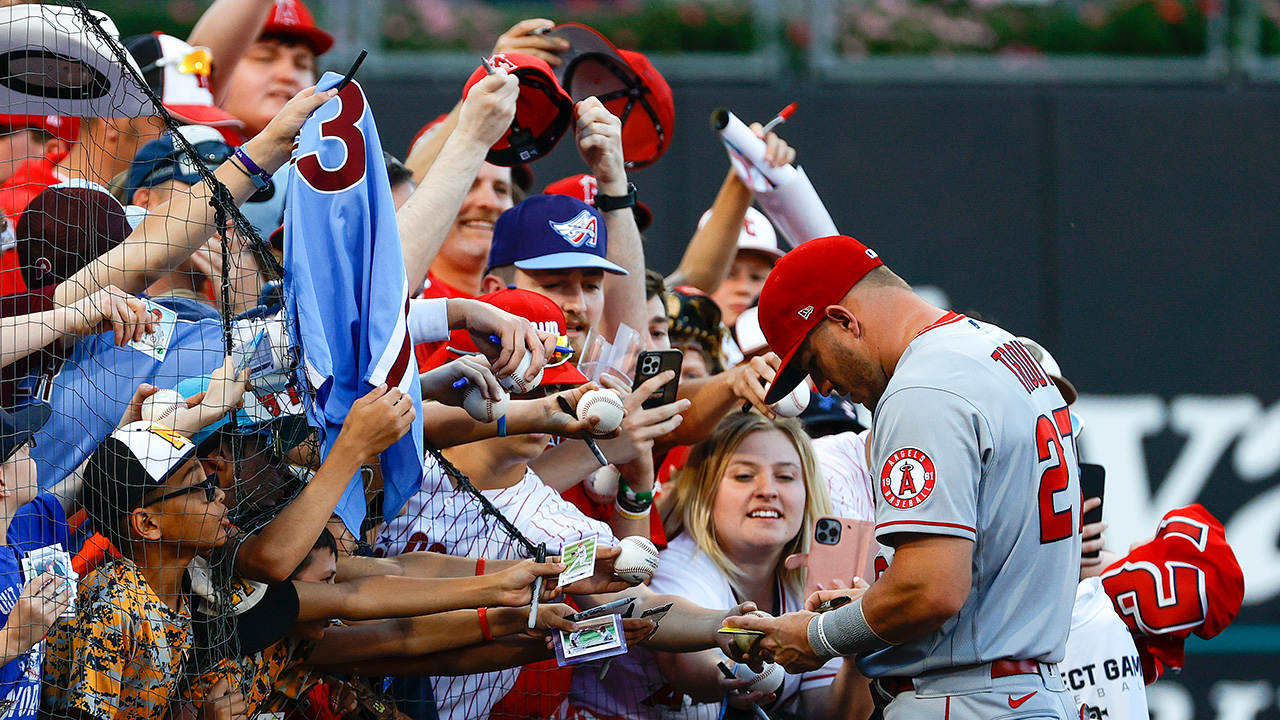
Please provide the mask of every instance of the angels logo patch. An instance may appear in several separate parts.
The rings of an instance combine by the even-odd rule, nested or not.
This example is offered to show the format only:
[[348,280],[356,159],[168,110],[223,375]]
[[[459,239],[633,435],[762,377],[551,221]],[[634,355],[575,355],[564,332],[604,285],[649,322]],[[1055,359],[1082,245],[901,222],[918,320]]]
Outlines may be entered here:
[[554,221],[547,221],[551,228],[573,247],[582,247],[585,243],[586,247],[595,247],[597,243],[597,224],[595,216],[588,210],[584,209],[575,217],[565,222],[558,223]]
[[892,506],[899,509],[910,509],[919,505],[929,497],[933,490],[936,479],[935,469],[932,460],[923,451],[908,447],[895,451],[886,461],[880,474],[880,489],[886,501]]

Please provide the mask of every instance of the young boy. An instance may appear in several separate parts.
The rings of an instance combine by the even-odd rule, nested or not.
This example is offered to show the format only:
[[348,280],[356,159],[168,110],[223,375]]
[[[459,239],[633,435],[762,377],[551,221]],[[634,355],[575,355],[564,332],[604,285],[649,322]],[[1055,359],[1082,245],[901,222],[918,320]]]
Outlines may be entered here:
[[190,439],[161,426],[138,420],[114,431],[98,446],[86,464],[82,501],[94,526],[111,540],[123,557],[100,566],[81,581],[76,618],[56,626],[50,636],[44,680],[43,712],[51,717],[143,720],[163,717],[182,671],[183,659],[192,644],[190,608],[183,584],[184,571],[193,558],[205,555],[226,542],[230,525],[216,478],[207,477]]
[[49,495],[37,495],[36,470],[29,454],[30,437],[49,419],[50,407],[40,404],[12,413],[0,410],[0,614],[5,617],[0,639],[0,711],[13,720],[33,720],[38,709],[40,673],[44,649],[43,638],[72,597],[72,585],[45,574],[26,582],[22,566],[24,552],[66,541],[67,531],[65,512],[57,500]]

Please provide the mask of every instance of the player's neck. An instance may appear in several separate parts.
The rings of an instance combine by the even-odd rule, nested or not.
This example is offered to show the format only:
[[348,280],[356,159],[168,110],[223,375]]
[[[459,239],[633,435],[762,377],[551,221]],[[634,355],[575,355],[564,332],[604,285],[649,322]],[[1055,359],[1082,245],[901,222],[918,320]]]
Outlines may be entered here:
[[948,313],[928,303],[909,291],[903,290],[886,306],[882,306],[879,311],[882,315],[872,326],[882,334],[877,343],[881,350],[880,359],[882,367],[887,377],[892,377],[903,354],[912,341],[924,330]]
[[0,545],[7,545],[7,530],[17,509],[11,506],[11,499],[6,496],[0,504],[0,511],[3,515],[0,518]]
[[85,179],[105,186],[109,184],[111,177],[103,175],[94,168],[113,167],[116,160],[100,152],[96,153],[84,141],[76,144],[68,154],[56,167],[56,172],[66,177],[74,179]]
[[505,456],[482,441],[445,450],[444,455],[480,490],[504,489],[516,485],[526,474],[528,466],[526,458],[514,458]]

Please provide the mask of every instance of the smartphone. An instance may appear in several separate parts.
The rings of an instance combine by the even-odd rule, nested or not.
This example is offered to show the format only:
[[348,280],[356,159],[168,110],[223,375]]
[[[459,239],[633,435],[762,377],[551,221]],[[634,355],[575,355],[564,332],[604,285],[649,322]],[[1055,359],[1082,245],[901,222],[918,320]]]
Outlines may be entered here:
[[[1084,499],[1095,497],[1104,498],[1105,484],[1105,469],[1102,465],[1086,463],[1080,463],[1079,470],[1082,495]],[[1083,515],[1083,524],[1090,524],[1102,521],[1102,505]],[[1096,558],[1099,554],[1099,550],[1081,555],[1086,558]]]
[[823,516],[815,522],[808,557],[805,587],[805,598],[817,590],[817,583],[829,584],[832,579],[839,579],[852,587],[854,577],[859,577],[870,583],[874,577],[874,560],[880,546],[875,539],[875,526],[874,522],[855,520],[832,516]]
[[668,404],[676,401],[683,358],[683,353],[679,350],[642,351],[637,358],[633,390],[646,381],[668,370],[674,371],[675,376],[641,404],[645,408],[652,408]]

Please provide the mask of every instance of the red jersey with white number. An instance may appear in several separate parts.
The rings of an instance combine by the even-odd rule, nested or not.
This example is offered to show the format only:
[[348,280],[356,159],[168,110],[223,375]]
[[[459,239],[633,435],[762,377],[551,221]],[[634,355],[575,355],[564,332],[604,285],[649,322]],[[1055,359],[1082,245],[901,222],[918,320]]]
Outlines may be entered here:
[[1066,403],[1043,369],[1010,333],[951,312],[916,336],[901,357],[876,408],[872,433],[871,470],[875,490],[877,538],[882,545],[895,546],[902,533],[951,536],[973,541],[972,578],[969,594],[959,613],[933,633],[859,658],[859,666],[867,676],[914,676],[924,672],[1006,659],[1056,663],[1063,659],[1077,583],[1080,552],[1081,502],[1076,450]]

